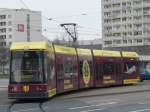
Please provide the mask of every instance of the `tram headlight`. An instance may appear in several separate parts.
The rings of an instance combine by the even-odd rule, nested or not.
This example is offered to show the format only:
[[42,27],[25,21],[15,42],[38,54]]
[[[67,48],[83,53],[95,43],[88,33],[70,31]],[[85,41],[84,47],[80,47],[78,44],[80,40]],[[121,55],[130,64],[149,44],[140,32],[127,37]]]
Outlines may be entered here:
[[18,90],[17,86],[16,88],[15,86],[13,89],[14,92],[17,92]]

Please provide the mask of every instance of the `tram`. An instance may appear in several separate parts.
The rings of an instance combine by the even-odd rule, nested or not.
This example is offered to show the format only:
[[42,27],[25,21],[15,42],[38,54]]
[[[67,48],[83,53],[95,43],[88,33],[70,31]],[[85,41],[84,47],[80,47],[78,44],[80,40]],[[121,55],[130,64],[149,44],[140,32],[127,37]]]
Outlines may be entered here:
[[139,74],[139,67],[138,63],[139,58],[137,52],[125,52],[113,51],[97,50],[83,49],[63,46],[57,45],[48,44],[47,42],[13,42],[10,48],[10,75],[8,89],[8,98],[13,99],[37,98],[49,98],[57,94],[58,94],[70,91],[96,87],[102,87],[115,85],[134,84],[138,83],[140,81]]

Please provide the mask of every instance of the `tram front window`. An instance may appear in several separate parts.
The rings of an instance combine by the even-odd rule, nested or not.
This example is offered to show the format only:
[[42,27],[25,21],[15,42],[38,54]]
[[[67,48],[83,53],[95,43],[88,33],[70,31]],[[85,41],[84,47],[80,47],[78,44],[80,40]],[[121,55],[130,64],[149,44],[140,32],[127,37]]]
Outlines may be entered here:
[[11,68],[10,66],[11,75],[10,79],[11,83],[42,83],[44,81],[43,72],[43,67],[42,69],[43,61],[43,52],[41,51],[13,51],[11,54]]

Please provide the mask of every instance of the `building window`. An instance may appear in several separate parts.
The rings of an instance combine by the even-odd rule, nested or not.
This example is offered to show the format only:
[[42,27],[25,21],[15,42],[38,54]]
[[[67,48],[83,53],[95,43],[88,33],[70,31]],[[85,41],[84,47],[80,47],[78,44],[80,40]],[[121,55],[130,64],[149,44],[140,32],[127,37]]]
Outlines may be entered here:
[[0,22],[0,26],[6,26],[6,22]]
[[104,22],[107,23],[111,23],[111,19],[104,19]]
[[111,5],[115,8],[116,7],[120,7],[120,3],[115,3]]
[[113,18],[112,21],[115,22],[120,22],[121,19],[119,18]]
[[123,40],[123,43],[126,44],[127,44],[127,40]]
[[123,32],[123,34],[122,32],[123,36],[127,36],[127,32]]
[[121,44],[121,40],[114,40],[113,43],[116,44]]
[[104,16],[109,16],[107,17],[111,16],[111,12],[104,12]]
[[6,19],[6,15],[0,15],[0,19]]
[[112,43],[112,41],[105,41],[105,43],[104,41],[105,45],[111,45]]
[[0,33],[6,33],[6,28],[2,28],[1,30],[0,28]]
[[142,31],[134,31],[134,36],[138,35],[142,35]]
[[0,42],[0,46],[6,46],[6,42]]
[[9,39],[13,38],[12,37],[12,35],[9,35]]
[[6,35],[0,35],[0,40],[6,39]]
[[131,44],[132,44],[132,40],[130,39],[127,41]]
[[137,43],[142,43],[142,39],[137,39],[137,41],[136,39]]
[[115,32],[117,33],[113,33],[113,36],[117,37],[121,36],[121,33]]
[[127,19],[127,17],[123,17],[122,20],[122,21],[126,21]]
[[104,6],[105,10],[107,8],[111,8],[111,4],[107,4],[105,5]]
[[12,28],[8,28],[8,31],[11,32],[12,30]]

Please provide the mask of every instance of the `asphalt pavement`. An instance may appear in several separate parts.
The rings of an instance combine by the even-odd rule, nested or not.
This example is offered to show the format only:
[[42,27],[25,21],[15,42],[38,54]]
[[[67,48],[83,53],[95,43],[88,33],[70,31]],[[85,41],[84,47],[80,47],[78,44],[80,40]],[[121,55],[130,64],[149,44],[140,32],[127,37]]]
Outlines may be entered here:
[[0,88],[7,88],[8,86],[8,84],[9,80],[7,79],[0,79]]

